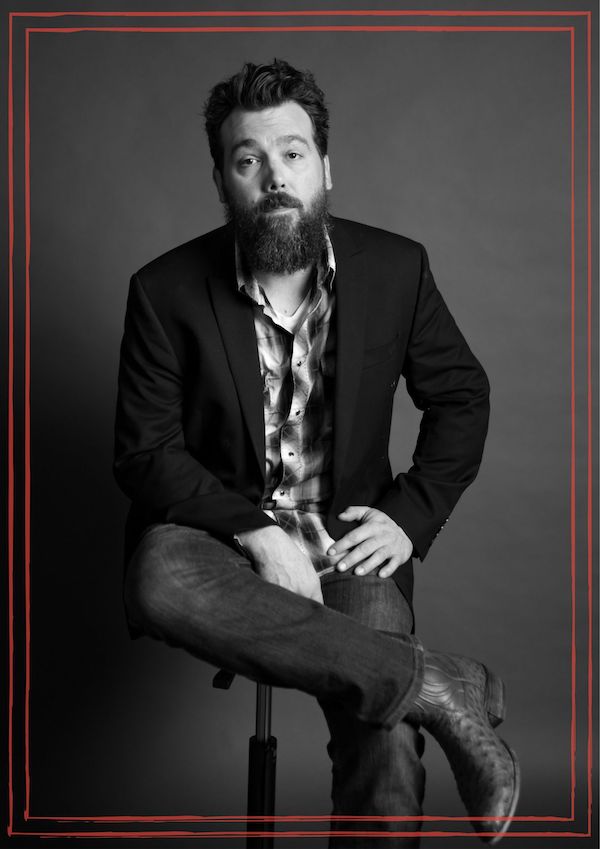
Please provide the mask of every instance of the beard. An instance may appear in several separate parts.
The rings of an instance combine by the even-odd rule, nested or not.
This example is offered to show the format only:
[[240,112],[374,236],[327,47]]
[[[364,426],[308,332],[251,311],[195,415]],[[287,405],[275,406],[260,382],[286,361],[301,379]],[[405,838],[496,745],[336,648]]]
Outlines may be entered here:
[[[225,204],[228,219],[234,224],[238,244],[248,268],[254,273],[291,274],[317,263],[326,247],[326,232],[329,225],[328,200],[324,186],[308,207],[304,207],[300,200],[284,192],[273,193],[251,207],[240,203],[227,195]],[[281,208],[298,209],[298,214],[270,215],[268,211]]]

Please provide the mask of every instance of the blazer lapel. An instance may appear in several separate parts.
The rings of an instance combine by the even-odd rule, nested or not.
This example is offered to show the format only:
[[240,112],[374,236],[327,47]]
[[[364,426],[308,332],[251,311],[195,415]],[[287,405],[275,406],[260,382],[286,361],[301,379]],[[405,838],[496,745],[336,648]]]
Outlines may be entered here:
[[335,289],[336,293],[336,346],[336,378],[335,383],[333,473],[335,488],[339,484],[345,465],[345,459],[356,413],[356,401],[362,366],[365,317],[366,313],[366,293],[368,282],[366,275],[365,256],[360,245],[351,239],[340,222],[336,222],[331,235],[336,261]]
[[265,472],[265,446],[263,388],[260,370],[252,306],[250,302],[239,293],[236,280],[234,244],[232,228],[228,227],[225,231],[218,264],[208,280],[214,310],[231,371],[236,387],[240,405],[262,476]]

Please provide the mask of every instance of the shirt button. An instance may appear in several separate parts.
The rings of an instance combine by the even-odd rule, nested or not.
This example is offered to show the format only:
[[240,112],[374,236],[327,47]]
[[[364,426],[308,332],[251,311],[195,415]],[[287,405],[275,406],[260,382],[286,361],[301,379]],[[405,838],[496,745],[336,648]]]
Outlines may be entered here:
[[294,457],[294,452],[288,452],[288,456],[292,457],[293,455]]
[[295,411],[295,415],[297,416],[300,415],[300,410],[296,410],[298,411]]
[[302,360],[298,360],[296,364],[299,368],[302,364]]
[[285,493],[285,491],[284,490],[280,490],[279,493],[280,495],[284,495]]

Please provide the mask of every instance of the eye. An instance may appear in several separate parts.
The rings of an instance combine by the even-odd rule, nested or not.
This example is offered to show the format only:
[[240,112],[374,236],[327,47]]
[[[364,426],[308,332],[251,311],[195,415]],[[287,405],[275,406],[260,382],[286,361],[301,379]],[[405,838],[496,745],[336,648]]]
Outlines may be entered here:
[[289,151],[286,155],[287,155],[287,157],[293,161],[301,158],[301,154],[296,151]]
[[239,160],[238,161],[238,167],[242,169],[246,169],[251,167],[258,162],[258,158],[250,156],[246,156]]

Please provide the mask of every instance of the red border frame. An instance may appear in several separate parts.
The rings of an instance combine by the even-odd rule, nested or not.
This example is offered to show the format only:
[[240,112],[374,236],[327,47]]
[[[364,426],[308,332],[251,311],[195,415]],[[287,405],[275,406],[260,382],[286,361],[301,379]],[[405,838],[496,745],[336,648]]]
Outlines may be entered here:
[[[137,12],[137,11],[109,12],[110,11],[60,12],[9,12],[9,69],[8,70],[9,322],[9,356],[8,355],[9,835],[71,837],[243,837],[249,832],[114,831],[69,832],[14,831],[13,771],[13,710],[14,710],[14,134],[13,74],[13,22],[15,18],[106,17],[156,18],[156,17],[583,17],[586,19],[587,75],[587,358],[586,359],[587,417],[588,738],[587,739],[588,785],[588,832],[509,832],[506,836],[587,837],[591,835],[591,807],[592,807],[592,683],[593,614],[592,587],[593,508],[592,450],[591,11],[494,11],[494,10],[289,10],[263,11]],[[570,32],[570,95],[571,95],[570,160],[571,183],[571,474],[570,475],[572,651],[571,691],[571,817],[513,817],[513,821],[573,822],[575,816],[575,743],[576,743],[576,560],[575,461],[575,26],[309,25],[309,26],[209,26],[209,27],[77,26],[77,27],[27,27],[25,30],[25,820],[42,820],[46,822],[239,822],[248,820],[246,815],[228,817],[42,817],[29,815],[30,775],[29,773],[30,601],[30,232],[29,52],[31,32],[264,32],[264,31]],[[255,817],[266,822],[317,822],[334,820],[356,822],[377,820],[472,821],[470,817],[347,817],[311,816]],[[477,836],[474,832],[387,832],[385,836]],[[327,836],[331,831],[277,832],[277,837]],[[358,831],[342,831],[345,836],[363,836],[370,833]]]

